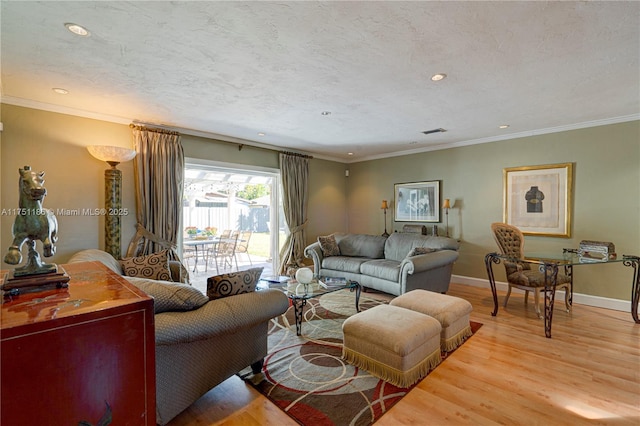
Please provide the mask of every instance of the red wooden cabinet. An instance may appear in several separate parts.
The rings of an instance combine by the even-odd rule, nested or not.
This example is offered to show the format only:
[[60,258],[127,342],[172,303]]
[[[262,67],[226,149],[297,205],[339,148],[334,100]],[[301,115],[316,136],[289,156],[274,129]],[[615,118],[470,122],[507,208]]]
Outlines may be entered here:
[[71,278],[68,288],[5,297],[0,311],[0,425],[77,425],[81,422],[95,425],[111,416],[111,425],[155,425],[155,351],[153,299],[99,262],[86,262],[74,264],[62,265]]

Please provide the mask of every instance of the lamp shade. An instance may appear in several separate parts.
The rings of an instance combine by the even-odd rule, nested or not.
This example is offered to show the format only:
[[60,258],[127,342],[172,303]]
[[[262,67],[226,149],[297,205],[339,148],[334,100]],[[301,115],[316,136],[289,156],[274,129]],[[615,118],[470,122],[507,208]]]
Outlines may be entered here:
[[90,154],[97,159],[110,163],[116,163],[116,164],[132,160],[136,155],[136,151],[132,149],[121,147],[100,145],[87,146],[87,148]]
[[381,209],[384,209],[385,210],[389,208],[387,200],[382,200]]
[[443,208],[445,209],[449,209],[451,208],[450,199],[445,199],[443,204]]

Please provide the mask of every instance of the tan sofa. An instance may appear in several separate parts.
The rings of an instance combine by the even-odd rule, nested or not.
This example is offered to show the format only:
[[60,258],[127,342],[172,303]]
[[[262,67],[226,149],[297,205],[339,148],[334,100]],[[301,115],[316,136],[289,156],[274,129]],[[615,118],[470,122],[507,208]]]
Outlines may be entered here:
[[[263,358],[267,355],[267,336],[269,320],[287,311],[289,301],[282,291],[270,289],[236,295],[213,300],[209,300],[193,287],[191,292],[185,291],[185,305],[193,310],[158,312],[158,299],[155,304],[156,376],[156,422],[163,426],[215,386],[250,365],[256,371],[262,367]],[[117,273],[122,274],[121,265],[109,254],[101,250],[89,249],[75,254],[69,262],[100,261]],[[142,278],[124,277],[143,290],[156,286],[172,288],[181,284]]]
[[[447,293],[453,266],[458,257],[459,243],[454,239],[446,237],[428,236],[412,233],[393,233],[389,237],[363,234],[333,234],[340,251],[338,255],[326,256],[319,242],[314,243],[305,248],[304,255],[314,261],[314,275],[319,276],[342,277],[359,282],[363,286],[398,296],[414,289],[422,289],[440,293]],[[433,249],[430,253],[413,255],[412,252],[417,248]]]

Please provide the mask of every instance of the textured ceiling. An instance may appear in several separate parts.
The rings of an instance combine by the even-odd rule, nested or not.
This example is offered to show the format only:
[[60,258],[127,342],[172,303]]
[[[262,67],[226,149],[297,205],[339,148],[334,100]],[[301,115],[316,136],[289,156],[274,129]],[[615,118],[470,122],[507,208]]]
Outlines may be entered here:
[[[213,134],[349,161],[470,144],[557,130],[640,118],[640,2],[110,2],[17,2],[1,1],[2,102],[124,122],[137,121],[168,126],[193,134]],[[63,27],[67,21],[83,25],[92,33],[86,38],[75,36]],[[446,73],[448,78],[435,84],[429,78],[436,73]],[[448,132],[425,135],[420,132],[442,127]],[[57,86],[70,92],[61,96],[52,91]],[[497,129],[500,124],[510,124],[506,130]]]

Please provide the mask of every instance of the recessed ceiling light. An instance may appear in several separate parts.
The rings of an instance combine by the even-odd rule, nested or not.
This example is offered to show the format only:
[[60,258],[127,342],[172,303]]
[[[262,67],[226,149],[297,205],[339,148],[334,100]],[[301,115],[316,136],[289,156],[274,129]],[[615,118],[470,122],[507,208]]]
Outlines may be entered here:
[[68,90],[61,88],[53,88],[52,90],[56,93],[58,94],[65,95],[69,93]]
[[321,115],[326,116],[331,115],[331,111],[323,111],[322,110]]
[[90,32],[85,28],[79,25],[72,23],[64,23],[65,27],[71,32],[75,34],[80,36],[87,37],[90,35]]
[[447,75],[443,73],[437,73],[439,74],[434,74],[431,78],[432,81],[440,81],[446,78]]
[[355,154],[352,152],[348,152],[347,156],[348,155],[351,156]]
[[501,129],[505,129],[510,127],[509,125],[505,124],[504,125],[500,125],[499,128]]
[[263,136],[267,135],[263,132],[258,132],[258,134],[257,132],[258,136]]

